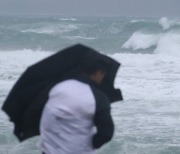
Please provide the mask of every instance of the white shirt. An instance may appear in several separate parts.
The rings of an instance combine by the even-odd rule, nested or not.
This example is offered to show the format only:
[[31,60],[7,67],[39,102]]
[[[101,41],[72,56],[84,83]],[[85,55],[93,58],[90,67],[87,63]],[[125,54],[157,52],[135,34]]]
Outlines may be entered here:
[[47,102],[43,111],[41,120],[40,125],[41,138],[38,145],[41,151],[45,152],[47,154],[94,154],[95,152],[92,146],[92,139],[94,132],[93,126],[94,126],[93,120],[95,112],[96,104],[94,96],[90,87],[88,84],[81,82],[77,80],[71,79],[72,80],[67,80],[57,84],[51,90],[49,94],[49,98]]

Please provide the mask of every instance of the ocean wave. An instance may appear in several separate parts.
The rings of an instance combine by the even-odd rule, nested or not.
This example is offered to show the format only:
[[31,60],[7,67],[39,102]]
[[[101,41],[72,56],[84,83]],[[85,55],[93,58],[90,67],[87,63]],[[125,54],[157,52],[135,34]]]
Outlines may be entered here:
[[24,30],[20,30],[20,32],[25,33],[32,33],[45,34],[50,34],[54,33],[54,30],[52,30],[44,28],[45,29],[30,29]]
[[141,32],[135,32],[123,45],[122,47],[127,49],[131,49],[135,51],[135,50],[142,49],[146,49],[154,45],[156,45],[159,38],[159,35],[153,34],[145,34]]
[[60,24],[55,24],[57,25],[51,25],[41,26],[37,28],[32,28],[28,29],[20,30],[20,32],[26,33],[33,32],[31,33],[46,34],[57,34],[61,33],[60,34],[72,31],[78,29],[78,26],[77,25],[69,24],[64,25]]
[[134,19],[130,21],[131,23],[144,22],[146,21],[143,19],[140,20]]
[[95,37],[91,37],[77,36],[66,36],[62,37],[70,40],[82,39],[83,40],[92,40],[97,39]]
[[163,17],[159,19],[159,25],[162,26],[163,30],[166,30],[172,27],[177,25],[180,26],[180,22],[179,21],[171,20],[170,21],[167,17]]
[[61,18],[58,20],[63,21],[77,21],[77,19],[75,18]]
[[166,33],[150,34],[148,34],[141,32],[138,31],[133,34],[132,35],[123,45],[122,48],[134,50],[133,51],[140,49],[145,49],[149,48],[153,46],[155,46],[154,54],[155,53],[159,53],[176,55],[180,55],[180,31],[170,31]]

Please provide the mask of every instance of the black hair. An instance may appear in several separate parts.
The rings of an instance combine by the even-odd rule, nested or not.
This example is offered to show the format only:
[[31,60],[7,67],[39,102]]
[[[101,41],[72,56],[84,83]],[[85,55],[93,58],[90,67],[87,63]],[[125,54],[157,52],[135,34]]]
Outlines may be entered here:
[[81,64],[83,68],[83,73],[87,75],[91,75],[97,71],[99,70],[103,72],[104,73],[106,73],[109,68],[110,64],[110,60],[103,55],[99,53],[98,54],[93,52],[89,52],[86,56],[82,62],[82,64]]

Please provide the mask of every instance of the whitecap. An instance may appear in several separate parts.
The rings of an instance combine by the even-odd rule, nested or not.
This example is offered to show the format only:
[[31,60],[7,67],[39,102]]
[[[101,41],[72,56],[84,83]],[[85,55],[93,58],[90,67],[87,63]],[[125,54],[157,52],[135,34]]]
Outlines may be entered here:
[[58,20],[64,21],[68,21],[68,20],[72,21],[76,21],[78,19],[74,18],[61,18]]
[[34,33],[43,34],[56,34],[60,33],[61,34],[67,32],[68,32],[78,29],[78,25],[70,24],[63,25],[61,24],[56,24],[58,25],[54,25],[40,26],[42,27],[32,29],[20,30],[21,32],[26,33],[30,32]]
[[138,20],[134,19],[130,21],[131,23],[144,22],[145,20],[144,19]]
[[79,36],[64,36],[64,38],[66,38],[70,40],[82,39],[83,40],[92,40],[97,39],[93,37],[89,37]]
[[164,29],[162,30],[166,30],[176,25],[180,25],[180,22],[175,20],[171,20],[166,17],[163,17],[159,19],[159,25]]
[[146,49],[154,45],[156,45],[159,38],[159,35],[155,34],[145,34],[141,32],[138,31],[138,32],[133,33],[131,37],[124,43],[122,47],[128,49],[136,50],[141,49]]

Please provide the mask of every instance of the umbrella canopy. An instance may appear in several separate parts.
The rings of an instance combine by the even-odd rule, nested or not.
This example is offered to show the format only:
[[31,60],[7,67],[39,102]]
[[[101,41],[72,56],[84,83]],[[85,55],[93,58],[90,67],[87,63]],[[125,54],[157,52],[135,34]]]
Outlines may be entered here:
[[106,94],[111,102],[122,100],[122,97],[120,89],[114,89],[114,80],[118,69],[120,65],[118,62],[105,55],[101,54],[94,50],[81,44],[78,44],[60,51],[53,55],[29,67],[22,75],[16,83],[10,92],[2,107],[2,108],[8,115],[15,126],[14,129],[14,133],[20,141],[27,139],[34,136],[39,135],[39,125],[42,112],[45,104],[48,98],[48,94],[51,88],[57,83],[72,77],[81,73],[90,65],[92,64],[93,59],[102,59],[106,64],[106,75],[102,83],[97,87],[101,90]]

